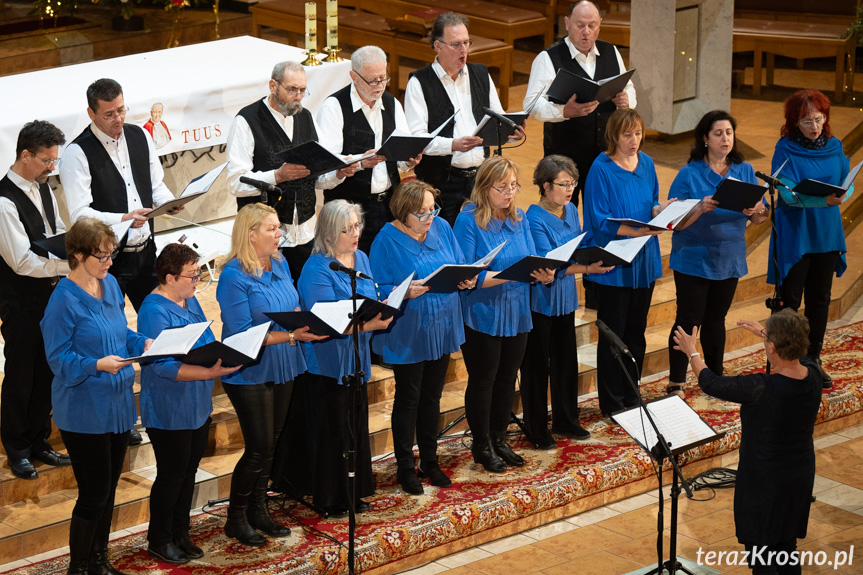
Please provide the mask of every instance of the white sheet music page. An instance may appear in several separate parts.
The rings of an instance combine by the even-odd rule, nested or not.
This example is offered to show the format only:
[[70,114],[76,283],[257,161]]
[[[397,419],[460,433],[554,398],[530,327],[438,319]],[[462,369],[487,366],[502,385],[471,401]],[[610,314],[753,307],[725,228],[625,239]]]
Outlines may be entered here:
[[545,254],[546,258],[564,261],[568,261],[571,257],[586,234],[586,231],[557,248],[551,250]]
[[508,240],[504,240],[503,242],[492,250],[484,257],[474,263],[473,265],[478,266],[487,267],[494,259],[506,244]]
[[699,199],[688,199],[676,201],[671,203],[648,223],[657,226],[673,229],[700,201]]
[[110,225],[110,226],[116,237],[117,243],[121,242],[135,220],[133,218],[128,220],[122,221],[115,224]]
[[175,355],[185,355],[210,325],[212,321],[199,322],[176,328],[171,328],[163,330],[154,341],[150,348],[140,356],[125,359],[135,359],[151,357]]
[[630,263],[649,240],[652,236],[641,236],[643,237],[626,238],[609,242],[603,249],[624,260]]
[[186,187],[180,196],[183,197],[208,191],[218,177],[225,168],[227,164],[226,162],[192,180]]
[[345,330],[350,323],[350,316],[353,312],[353,305],[351,299],[332,302],[318,302],[314,304],[311,310],[312,312],[331,327],[340,333],[344,333]]
[[387,305],[397,309],[400,307],[410,286],[416,272],[412,272],[401,284],[392,290],[387,301]]
[[[679,396],[674,394],[647,404],[647,408],[664,437],[671,445],[672,450],[686,446],[712,437],[717,433],[699,417],[697,413]],[[643,409],[639,407],[614,415],[613,420],[617,423],[638,442],[650,450],[657,442],[656,435],[646,415],[642,419]]]
[[256,358],[261,347],[266,337],[272,322],[266,322],[225,338],[222,343],[228,346],[250,358]]

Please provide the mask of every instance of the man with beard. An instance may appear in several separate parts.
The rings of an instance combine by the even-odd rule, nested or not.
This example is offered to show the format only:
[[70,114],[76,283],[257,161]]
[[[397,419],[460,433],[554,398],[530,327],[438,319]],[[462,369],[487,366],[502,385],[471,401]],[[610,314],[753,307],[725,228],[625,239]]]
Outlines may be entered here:
[[293,61],[284,61],[274,66],[269,83],[269,95],[241,109],[231,125],[227,141],[227,183],[232,194],[237,197],[238,210],[246,204],[259,202],[261,190],[239,181],[244,176],[277,186],[279,191],[268,194],[267,203],[277,211],[284,235],[282,253],[287,260],[292,278],[296,282],[305,263],[311,253],[316,223],[316,188],[325,189],[336,186],[337,180],[353,174],[356,168],[351,167],[313,179],[305,166],[283,162],[279,156],[280,152],[318,138],[318,130],[311,113],[302,107],[302,100],[307,94],[306,74],[302,65]]
[[39,323],[58,277],[69,273],[68,264],[32,242],[65,232],[65,226],[59,215],[56,200],[46,182],[58,159],[58,148],[65,143],[65,135],[52,124],[42,121],[34,121],[25,125],[19,133],[16,150],[16,160],[0,183],[0,318],[4,340],[5,374],[0,401],[0,434],[13,474],[21,479],[35,479],[39,476],[31,461],[37,460],[50,465],[70,465],[69,457],[53,450],[47,441],[51,430],[51,387],[53,376],[48,364]]

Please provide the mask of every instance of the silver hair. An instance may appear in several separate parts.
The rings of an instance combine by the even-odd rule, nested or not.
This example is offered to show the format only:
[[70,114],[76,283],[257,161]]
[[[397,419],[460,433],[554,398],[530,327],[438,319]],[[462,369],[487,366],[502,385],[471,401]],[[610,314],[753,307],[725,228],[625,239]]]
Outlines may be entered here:
[[164,112],[164,107],[162,103],[161,102],[157,102],[151,105],[151,112],[157,106],[163,107],[162,108]]
[[280,82],[284,79],[285,71],[301,72],[305,72],[303,66],[299,63],[295,61],[282,61],[284,62],[277,63],[272,70],[271,79],[277,82]]
[[364,214],[360,205],[354,204],[342,199],[338,199],[325,203],[318,216],[312,253],[321,253],[329,257],[335,257],[335,245],[341,233],[347,226],[352,214],[356,215],[358,223],[362,223]]
[[374,45],[368,45],[358,49],[351,55],[351,69],[355,72],[359,73],[365,65],[380,62],[387,63],[387,55],[382,49]]

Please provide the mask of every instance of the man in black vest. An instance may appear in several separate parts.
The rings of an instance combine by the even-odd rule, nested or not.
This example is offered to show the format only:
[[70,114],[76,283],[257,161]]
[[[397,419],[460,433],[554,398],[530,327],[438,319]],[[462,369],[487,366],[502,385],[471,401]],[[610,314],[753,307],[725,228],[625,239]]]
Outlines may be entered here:
[[[492,80],[485,65],[466,62],[472,41],[469,35],[465,16],[449,12],[438,16],[433,25],[429,39],[437,55],[433,63],[412,73],[408,82],[405,95],[405,109],[411,131],[414,135],[429,135],[458,110],[455,121],[446,126],[427,148],[422,162],[415,170],[417,177],[440,190],[441,217],[453,225],[464,201],[470,197],[478,167],[488,154],[488,149],[481,147],[482,139],[472,135],[485,114],[481,108],[487,107],[500,114],[504,113]],[[516,140],[523,136],[517,132]]]
[[69,457],[53,450],[47,441],[51,430],[51,388],[53,377],[45,355],[44,344],[39,324],[58,277],[69,273],[68,263],[32,243],[66,231],[59,215],[55,198],[46,182],[58,158],[58,148],[65,143],[65,135],[51,123],[36,120],[25,125],[18,135],[15,162],[0,183],[0,316],[5,358],[4,377],[0,402],[0,435],[13,474],[22,479],[35,479],[39,476],[31,461],[36,460],[52,465],[70,465]]
[[[367,155],[381,146],[395,129],[409,134],[409,127],[401,104],[385,89],[390,80],[385,52],[376,46],[365,46],[355,51],[351,58],[351,84],[331,95],[324,102],[318,114],[318,124],[321,129],[321,143],[330,151],[341,156]],[[357,172],[324,193],[325,202],[337,199],[344,199],[362,206],[364,213],[364,225],[359,241],[359,249],[368,254],[374,237],[386,223],[393,219],[388,207],[391,195],[402,179],[399,173],[409,171],[419,163],[419,156],[406,162],[387,161],[383,156],[376,155],[359,163]]]
[[[316,224],[316,189],[335,186],[336,176],[330,173],[317,178],[310,177],[310,172],[305,166],[285,163],[278,155],[285,150],[312,140],[317,141],[319,131],[310,112],[302,106],[302,100],[307,94],[306,74],[301,64],[290,60],[274,65],[269,84],[269,95],[241,109],[231,125],[227,140],[227,183],[232,194],[237,197],[238,210],[247,204],[261,201],[261,190],[240,181],[240,177],[247,177],[279,187],[279,193],[267,193],[267,204],[277,210],[284,236],[281,250],[288,263],[292,278],[296,282],[311,251]],[[353,167],[337,172],[339,178],[355,172]]]

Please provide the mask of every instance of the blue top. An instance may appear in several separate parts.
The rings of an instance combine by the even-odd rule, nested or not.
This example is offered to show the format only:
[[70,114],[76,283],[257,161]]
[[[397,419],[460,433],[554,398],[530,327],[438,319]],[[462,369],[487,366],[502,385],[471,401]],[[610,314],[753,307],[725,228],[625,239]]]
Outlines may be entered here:
[[[777,255],[781,277],[785,278],[792,267],[807,253],[822,253],[837,251],[841,253],[835,269],[837,276],[841,277],[847,267],[845,238],[839,205],[817,208],[797,208],[780,201],[775,216],[778,237],[781,243]],[[838,138],[830,138],[823,148],[816,150],[805,148],[786,137],[777,142],[772,160],[772,172],[776,171],[785,160],[790,159],[781,172],[781,179],[792,187],[801,180],[812,179],[834,185],[841,185],[849,171],[850,163]],[[773,265],[773,251],[775,247],[771,236],[767,283],[775,284],[775,275]]]
[[[145,427],[167,430],[196,430],[205,423],[212,410],[212,393],[215,379],[191,381],[178,381],[177,376],[182,362],[173,358],[165,358],[141,366],[141,388],[139,400],[142,422]],[[165,328],[178,327],[208,321],[195,296],[187,298],[185,308],[159,294],[151,293],[144,300],[138,313],[138,328],[142,334],[155,339]],[[215,341],[214,333],[208,327],[193,347],[199,347]]]
[[[547,252],[564,244],[580,234],[581,230],[577,208],[571,203],[564,205],[564,218],[562,219],[536,204],[530,206],[527,212],[527,217],[531,233],[538,255],[544,256]],[[555,280],[549,287],[537,282],[530,286],[531,300],[531,310],[546,316],[558,316],[570,313],[578,308],[578,299],[574,274],[565,275],[566,267],[557,269]]]
[[[669,268],[690,275],[713,280],[744,277],[747,273],[745,233],[748,217],[741,212],[719,208],[700,215],[692,225],[681,231],[673,231]],[[725,178],[712,170],[705,161],[693,161],[684,166],[675,177],[668,195],[679,200],[701,199],[714,193]],[[726,176],[749,183],[758,184],[753,168],[748,162],[730,165]]]
[[[292,280],[285,258],[271,258],[272,271],[263,271],[260,278],[244,272],[237,259],[233,259],[226,264],[219,279],[216,295],[220,305],[223,324],[222,339],[271,320],[264,313],[294,311],[299,305],[299,297]],[[306,364],[300,347],[285,343],[263,347],[261,357],[257,362],[244,365],[241,369],[221,378],[225,382],[232,384],[256,384],[270,382],[278,384],[291,381],[298,375],[306,371]],[[286,331],[274,322],[270,327],[270,331]]]
[[[345,300],[351,297],[350,279],[347,274],[331,270],[328,265],[336,259],[317,252],[311,256],[304,266],[298,282],[298,287],[303,310],[310,310],[315,303]],[[303,348],[310,373],[334,378],[339,385],[343,384],[341,376],[355,373],[354,352],[351,335],[343,335],[318,342],[303,342]],[[371,373],[371,365],[369,349],[370,332],[360,332],[359,341],[361,368],[365,375],[363,383],[369,380]],[[357,293],[378,300],[375,285],[373,281],[360,278],[357,282]],[[366,254],[359,250],[355,252],[355,269],[373,277]],[[397,317],[393,322],[400,321]]]
[[[448,293],[425,293],[419,297],[406,300],[402,308],[404,314],[392,322],[388,330],[376,333],[371,341],[375,353],[383,356],[385,362],[392,364],[408,364],[435,360],[446,354],[456,352],[464,341],[464,328],[458,292]],[[377,235],[372,245],[370,258],[373,276],[380,285],[381,290],[387,295],[412,272],[416,271],[415,279],[423,279],[445,264],[464,264],[464,258],[448,223],[443,218],[435,217],[424,241],[419,241],[402,232],[391,223],[386,224]]]
[[[480,288],[487,274],[484,270],[479,275],[476,289],[464,290],[460,294],[465,325],[476,331],[495,336],[513,336],[533,329],[530,312],[530,284],[521,282],[508,282],[489,288]],[[457,216],[454,233],[467,262],[474,262],[483,257],[504,241],[509,240],[487,269],[491,271],[501,271],[526,256],[537,254],[524,211],[517,209],[519,221],[491,219],[486,230],[481,229],[477,224],[474,212],[476,205],[468,202]]]
[[[595,244],[602,247],[612,240],[626,238],[617,234],[620,224],[608,221],[608,218],[630,218],[646,222],[652,219],[652,208],[659,204],[659,187],[653,160],[643,152],[638,152],[638,166],[633,172],[620,168],[605,152],[599,155],[588,173],[585,185],[584,206],[584,229],[592,234]],[[610,272],[591,276],[590,280],[596,283],[621,287],[646,288],[662,275],[661,261],[658,237],[652,237],[633,259],[632,265],[617,266]]]
[[122,433],[131,429],[138,418],[133,391],[135,375],[133,367],[129,365],[119,370],[117,374],[97,370],[97,360],[110,355],[125,357],[143,354],[146,337],[128,328],[124,309],[125,301],[115,278],[109,274],[101,282],[103,295],[102,299],[95,298],[71,280],[64,278],[59,281],[49,301],[41,325],[48,363],[54,374],[52,385],[52,404],[54,421],[59,429],[79,433]]

